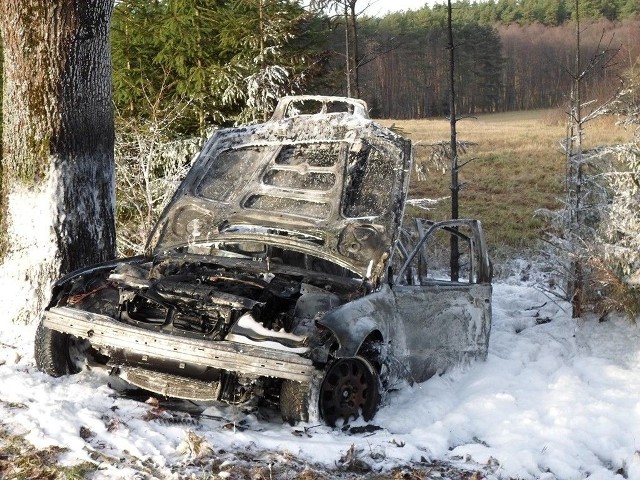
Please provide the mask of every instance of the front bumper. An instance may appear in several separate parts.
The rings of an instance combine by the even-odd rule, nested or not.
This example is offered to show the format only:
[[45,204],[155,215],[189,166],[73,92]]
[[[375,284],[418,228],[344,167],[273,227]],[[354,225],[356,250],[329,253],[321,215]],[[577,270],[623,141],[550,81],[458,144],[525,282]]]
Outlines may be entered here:
[[172,336],[121,323],[108,316],[65,307],[53,307],[45,312],[43,323],[48,328],[88,340],[95,347],[102,347],[108,349],[122,349],[132,353],[219,369],[244,375],[273,377],[309,383],[315,369],[311,360],[292,353],[227,341],[210,341]]

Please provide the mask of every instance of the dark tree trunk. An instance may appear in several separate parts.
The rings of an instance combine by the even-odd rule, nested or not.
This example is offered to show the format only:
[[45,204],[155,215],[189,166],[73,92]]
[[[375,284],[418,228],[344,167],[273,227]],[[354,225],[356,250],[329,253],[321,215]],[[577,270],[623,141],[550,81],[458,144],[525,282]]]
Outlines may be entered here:
[[352,87],[353,91],[352,92],[353,97],[360,98],[359,75],[359,60],[358,35],[356,5],[357,0],[349,0],[349,16],[350,18],[349,27],[351,31],[352,45],[351,52],[352,60],[351,58],[353,84]]
[[[31,314],[19,314],[22,319],[38,312],[47,296],[49,283],[54,277],[88,264],[112,258],[115,254],[114,191],[114,124],[113,120],[109,31],[113,0],[3,0],[0,4],[0,19],[4,45],[4,60],[2,206],[2,220],[10,242],[3,258],[5,264],[26,248],[31,266],[25,277],[30,279],[35,297],[27,306]],[[28,219],[14,217],[25,210],[11,207],[17,202],[32,202],[41,208],[45,203],[49,216],[30,219],[35,227],[31,233],[18,227]]]
[[[459,219],[459,191],[458,168],[457,137],[456,124],[457,124],[456,109],[455,70],[455,47],[453,35],[452,18],[452,11],[451,0],[448,0],[447,8],[448,10],[448,22],[447,26],[448,34],[448,43],[447,48],[449,52],[449,105],[450,127],[451,173],[451,219]],[[459,250],[458,237],[451,234],[450,243],[450,275],[451,281],[459,281]]]
[[[583,223],[583,205],[581,204],[584,170],[582,145],[583,129],[582,102],[582,91],[583,77],[581,62],[581,33],[579,0],[575,0],[575,16],[576,28],[575,32],[576,46],[570,113],[570,137],[567,144],[568,198],[570,213],[569,235],[573,244],[577,243],[578,232]],[[572,306],[572,318],[578,318],[582,316],[584,281],[584,273],[582,267],[583,259],[578,255],[574,255],[568,282],[568,291]]]

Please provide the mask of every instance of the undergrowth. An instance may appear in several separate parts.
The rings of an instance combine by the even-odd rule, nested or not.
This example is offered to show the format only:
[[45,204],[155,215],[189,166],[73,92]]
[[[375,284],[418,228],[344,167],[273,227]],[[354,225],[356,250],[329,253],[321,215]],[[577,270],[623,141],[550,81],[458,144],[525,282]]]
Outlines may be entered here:
[[68,449],[54,446],[43,449],[37,449],[20,436],[11,433],[0,424],[0,478],[7,480],[69,480],[84,479],[88,473],[95,471],[96,466],[88,461],[69,466],[58,465],[58,457]]

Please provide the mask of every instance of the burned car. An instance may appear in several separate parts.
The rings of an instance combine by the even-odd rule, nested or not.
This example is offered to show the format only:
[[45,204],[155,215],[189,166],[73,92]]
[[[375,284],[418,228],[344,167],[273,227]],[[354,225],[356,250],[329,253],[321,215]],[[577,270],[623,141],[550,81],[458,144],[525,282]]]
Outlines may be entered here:
[[[412,162],[411,142],[368,119],[366,106],[362,101],[336,97],[304,96],[282,98],[271,120],[261,124],[219,130],[209,139],[158,221],[143,256],[116,260],[74,272],[57,281],[35,338],[35,356],[38,368],[54,377],[77,372],[85,365],[100,365],[135,386],[169,397],[240,404],[261,399],[277,400],[284,420],[293,423],[319,417],[330,426],[359,416],[371,420],[385,392],[405,381],[421,382],[451,366],[486,356],[491,320],[491,270],[480,223],[473,220],[434,222],[416,218],[402,225]],[[452,237],[460,258],[460,277],[452,281],[445,272]]]

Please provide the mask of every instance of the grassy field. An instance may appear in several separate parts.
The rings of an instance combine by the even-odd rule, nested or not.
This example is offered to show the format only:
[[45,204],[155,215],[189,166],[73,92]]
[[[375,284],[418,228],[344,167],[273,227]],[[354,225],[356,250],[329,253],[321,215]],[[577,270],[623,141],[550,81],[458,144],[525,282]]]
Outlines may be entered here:
[[[460,163],[474,159],[460,170],[460,181],[464,186],[460,193],[460,218],[479,218],[482,222],[490,245],[495,249],[519,249],[533,246],[545,228],[545,221],[534,213],[541,208],[557,208],[563,193],[563,181],[565,170],[565,157],[560,145],[566,134],[566,117],[561,110],[539,110],[484,115],[459,121],[457,127],[458,140],[476,144],[460,157]],[[379,120],[386,126],[392,126],[413,141],[415,161],[426,173],[426,179],[420,179],[413,170],[410,198],[444,198],[433,210],[408,213],[436,220],[450,218],[450,169],[444,172],[430,161],[433,143],[449,139],[450,127],[447,119],[428,119],[424,120]],[[631,134],[616,126],[614,118],[599,118],[586,125],[585,147],[625,142]]]

